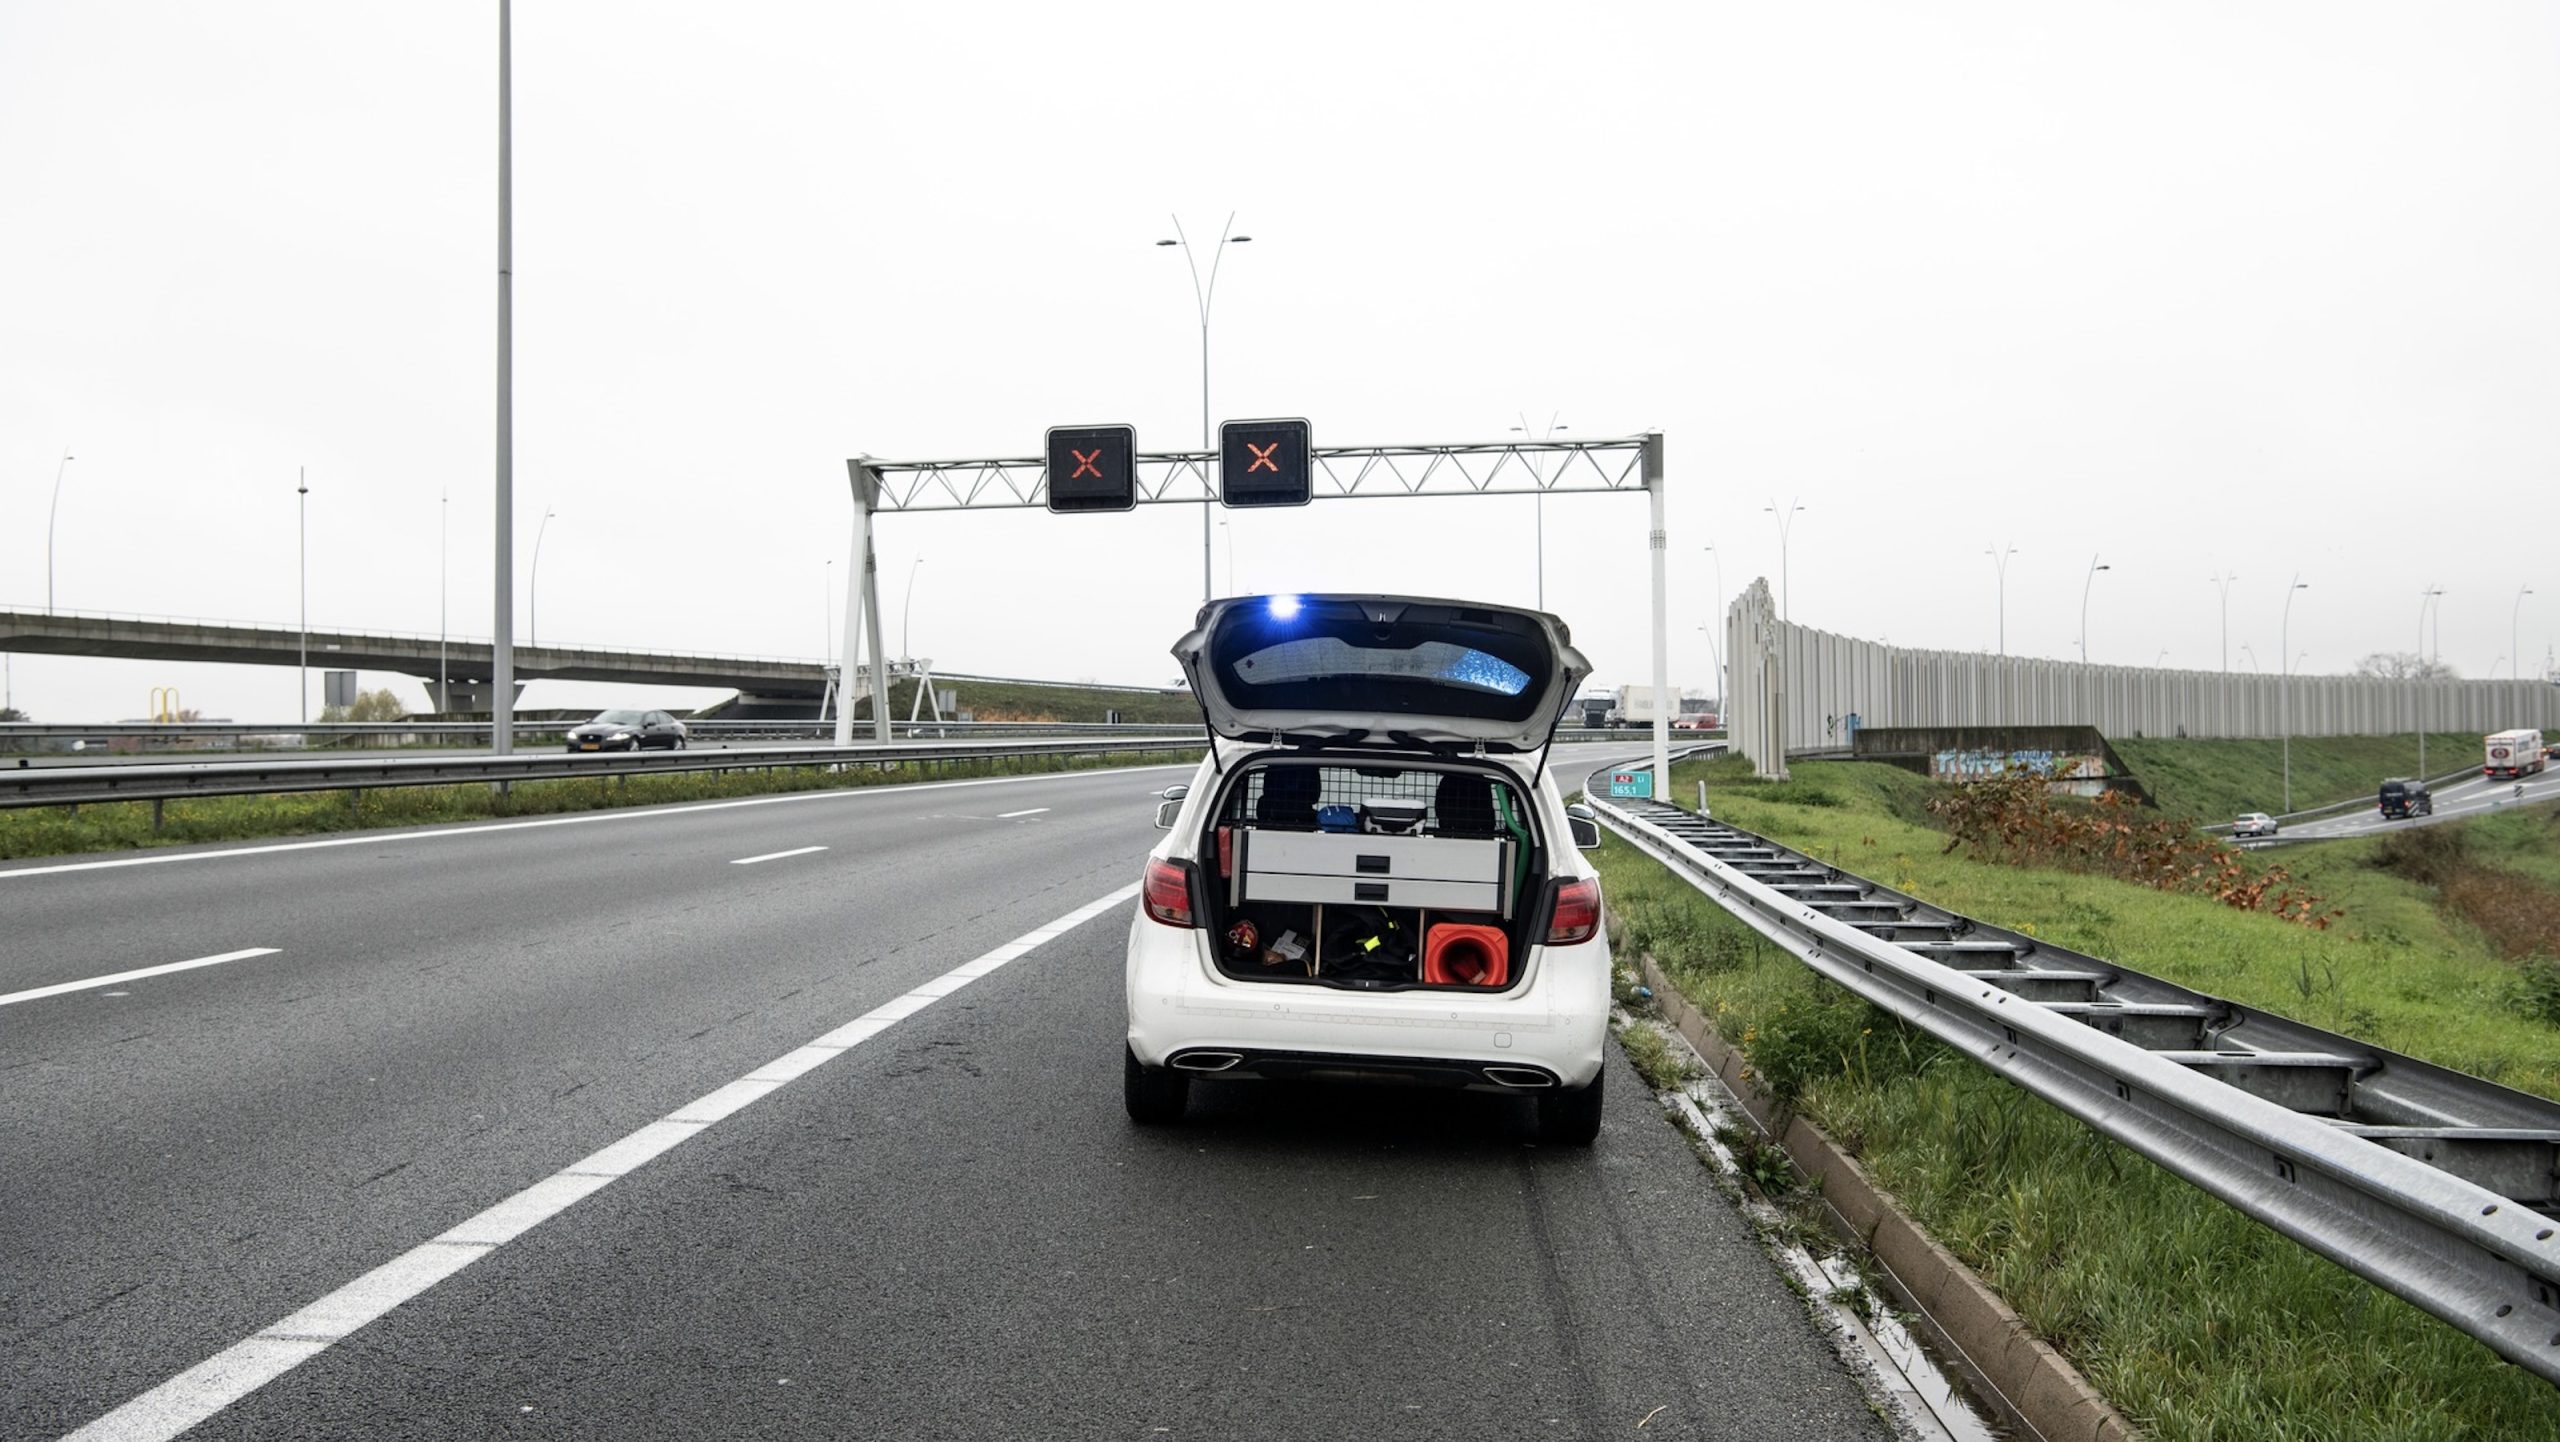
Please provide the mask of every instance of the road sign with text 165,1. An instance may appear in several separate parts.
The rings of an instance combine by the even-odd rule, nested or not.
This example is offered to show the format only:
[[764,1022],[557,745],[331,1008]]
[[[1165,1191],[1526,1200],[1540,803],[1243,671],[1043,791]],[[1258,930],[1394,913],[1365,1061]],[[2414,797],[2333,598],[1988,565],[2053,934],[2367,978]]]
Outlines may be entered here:
[[1122,511],[1133,510],[1136,500],[1134,428],[1126,425],[1052,427],[1045,433],[1046,505],[1051,512]]
[[1609,794],[1613,797],[1628,797],[1649,798],[1652,793],[1652,776],[1650,770],[1613,772],[1609,779]]
[[1302,418],[1229,421],[1220,426],[1220,498],[1227,507],[1295,506],[1308,504],[1311,498],[1312,439],[1310,422]]

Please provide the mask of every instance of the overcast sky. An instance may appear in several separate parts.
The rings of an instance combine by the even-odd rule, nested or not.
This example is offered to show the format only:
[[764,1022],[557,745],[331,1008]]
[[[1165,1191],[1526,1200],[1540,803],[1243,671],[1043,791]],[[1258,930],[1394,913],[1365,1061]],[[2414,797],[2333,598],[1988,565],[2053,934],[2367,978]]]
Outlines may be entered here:
[[[2441,655],[2468,676],[2506,670],[2515,600],[2529,671],[2560,641],[2560,574],[2544,532],[2560,463],[2560,5],[2520,4],[859,5],[520,2],[514,12],[518,636],[537,620],[525,580],[543,514],[538,633],[548,642],[816,656],[848,568],[845,459],[1031,454],[1048,425],[1126,420],[1147,449],[1197,444],[1201,352],[1193,292],[1167,216],[1207,238],[1237,212],[1212,321],[1214,413],[1309,416],[1320,444],[1497,438],[1515,424],[1668,435],[1674,681],[1712,685],[1705,620],[1754,576],[1780,583],[1779,508],[1797,499],[1786,583],[1795,620],[1903,645],[1990,650],[2000,634],[1992,548],[2010,546],[2006,642],[2014,654],[2076,656],[2086,580],[2092,660],[2220,668],[2220,573],[2229,572],[2230,666],[2277,670],[2286,582],[2300,573],[2290,644],[2314,672],[2416,642],[2423,587],[2441,583]],[[48,501],[66,449],[51,584],[62,609],[292,623],[297,614],[295,474],[308,467],[311,624],[437,632],[490,633],[495,279],[496,3],[0,3],[0,607],[45,605]],[[1159,683],[1200,596],[1197,510],[971,513],[887,517],[878,542],[890,642],[956,671]],[[1220,590],[1347,589],[1535,600],[1531,500],[1377,501],[1233,515]],[[1546,593],[1610,684],[1645,679],[1646,507],[1632,494],[1546,504]],[[39,720],[137,716],[157,683],[214,716],[293,716],[291,671],[18,657],[10,684]],[[628,689],[536,685],[527,706],[620,699]]]

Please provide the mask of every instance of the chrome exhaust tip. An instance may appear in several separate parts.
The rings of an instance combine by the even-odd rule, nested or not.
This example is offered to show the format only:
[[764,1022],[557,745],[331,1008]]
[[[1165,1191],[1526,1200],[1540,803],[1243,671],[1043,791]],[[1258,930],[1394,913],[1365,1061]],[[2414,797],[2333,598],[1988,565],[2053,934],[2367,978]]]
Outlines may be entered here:
[[1557,1084],[1555,1078],[1543,1071],[1529,1068],[1502,1066],[1488,1066],[1482,1069],[1486,1079],[1508,1088],[1523,1089],[1552,1088]]
[[1212,1051],[1197,1051],[1182,1054],[1171,1059],[1169,1064],[1172,1068],[1189,1072],[1212,1073],[1225,1071],[1238,1065],[1244,1059],[1240,1053]]

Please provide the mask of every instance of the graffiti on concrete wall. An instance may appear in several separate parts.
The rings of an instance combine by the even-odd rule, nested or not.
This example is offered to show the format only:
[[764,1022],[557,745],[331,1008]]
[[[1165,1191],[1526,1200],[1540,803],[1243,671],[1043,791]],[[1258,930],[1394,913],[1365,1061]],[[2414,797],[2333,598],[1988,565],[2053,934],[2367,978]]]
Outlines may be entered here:
[[2106,790],[2108,770],[2104,757],[2095,754],[2063,752],[2047,749],[2002,750],[1978,748],[1939,750],[1931,755],[1930,774],[1937,780],[1957,782],[2025,770],[2053,778],[2056,790],[2071,794],[2093,796]]

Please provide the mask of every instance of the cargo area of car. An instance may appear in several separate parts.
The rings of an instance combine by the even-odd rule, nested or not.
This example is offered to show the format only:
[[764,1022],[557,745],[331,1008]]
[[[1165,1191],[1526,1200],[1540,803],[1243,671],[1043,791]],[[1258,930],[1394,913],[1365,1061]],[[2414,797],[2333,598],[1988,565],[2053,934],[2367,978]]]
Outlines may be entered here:
[[1519,986],[1543,895],[1542,841],[1526,793],[1506,772],[1465,762],[1381,761],[1318,755],[1262,760],[1229,777],[1197,852],[1208,942],[1223,974],[1241,980],[1325,985],[1354,990],[1442,989],[1493,993]]

